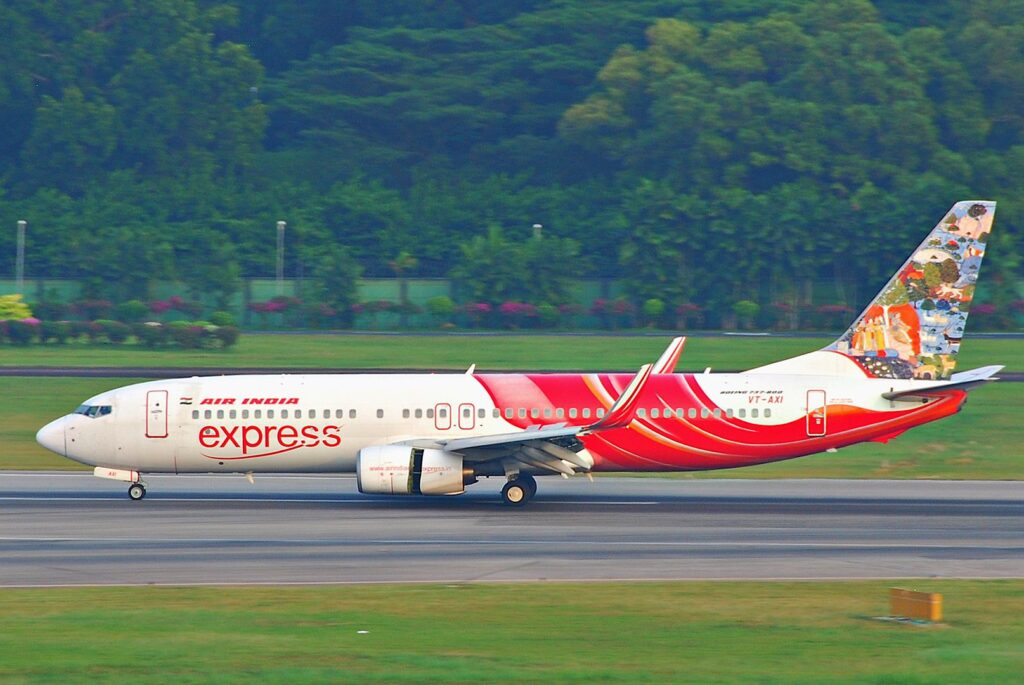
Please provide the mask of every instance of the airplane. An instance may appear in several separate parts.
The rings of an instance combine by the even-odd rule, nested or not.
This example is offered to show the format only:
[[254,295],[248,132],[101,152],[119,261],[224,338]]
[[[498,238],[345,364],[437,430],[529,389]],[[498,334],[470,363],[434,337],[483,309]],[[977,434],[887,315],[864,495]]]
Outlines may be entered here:
[[481,477],[504,477],[503,502],[522,507],[536,494],[538,476],[625,472],[665,472],[734,468],[826,452],[866,441],[885,443],[908,429],[958,413],[971,389],[993,380],[1001,365],[955,373],[957,355],[996,206],[992,201],[961,201],[955,204],[841,337],[822,349],[739,373],[675,373],[686,338],[675,338],[656,363],[644,365],[635,375],[614,373],[505,373],[422,374],[246,375],[183,378],[140,383],[104,392],[38,430],[37,442],[50,451],[93,467],[95,476],[129,482],[129,498],[141,501],[147,492],[142,473],[240,473],[297,472],[354,472],[362,494],[458,495]]

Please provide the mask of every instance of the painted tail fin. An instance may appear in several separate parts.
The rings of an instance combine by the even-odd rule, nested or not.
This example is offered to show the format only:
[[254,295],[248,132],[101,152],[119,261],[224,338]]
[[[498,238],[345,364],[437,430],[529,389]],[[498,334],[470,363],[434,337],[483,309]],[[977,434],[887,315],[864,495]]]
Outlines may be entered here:
[[824,349],[844,355],[857,364],[870,377],[888,378],[947,379],[952,375],[986,245],[992,227],[996,203],[991,201],[960,201],[953,207],[842,336]]

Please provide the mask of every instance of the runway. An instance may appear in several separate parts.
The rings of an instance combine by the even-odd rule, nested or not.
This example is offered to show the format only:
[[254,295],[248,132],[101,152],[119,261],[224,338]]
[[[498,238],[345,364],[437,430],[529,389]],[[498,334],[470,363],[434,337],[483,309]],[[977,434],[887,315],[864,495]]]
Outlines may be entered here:
[[0,472],[0,586],[199,584],[649,580],[660,579],[815,579],[940,577],[1024,578],[1024,482],[777,480],[693,480],[641,478],[541,479],[538,496],[524,509],[509,509],[498,502],[499,479],[485,480],[458,497],[432,498],[360,496],[351,476],[258,476],[252,486],[240,476],[147,476],[149,495],[139,503],[127,499],[126,484],[96,479],[89,474]]

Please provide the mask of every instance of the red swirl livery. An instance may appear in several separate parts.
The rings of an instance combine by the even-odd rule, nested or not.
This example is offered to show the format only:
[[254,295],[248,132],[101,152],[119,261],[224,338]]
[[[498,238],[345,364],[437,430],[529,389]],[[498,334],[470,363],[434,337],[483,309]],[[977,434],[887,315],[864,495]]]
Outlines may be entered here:
[[868,441],[885,442],[914,427],[952,415],[961,409],[969,391],[995,378],[999,365],[957,372],[956,361],[995,212],[994,201],[965,201],[955,204],[845,332],[826,348],[739,373],[676,373],[686,338],[674,338],[660,358],[633,374],[409,374],[380,375],[247,375],[167,380],[132,385],[100,394],[39,430],[37,440],[49,450],[94,467],[96,475],[130,482],[129,495],[138,500],[146,494],[142,473],[255,472],[355,472],[361,493],[453,495],[485,476],[505,479],[502,497],[510,505],[523,505],[535,495],[539,475],[571,476],[603,471],[654,472],[734,468],[803,456]]

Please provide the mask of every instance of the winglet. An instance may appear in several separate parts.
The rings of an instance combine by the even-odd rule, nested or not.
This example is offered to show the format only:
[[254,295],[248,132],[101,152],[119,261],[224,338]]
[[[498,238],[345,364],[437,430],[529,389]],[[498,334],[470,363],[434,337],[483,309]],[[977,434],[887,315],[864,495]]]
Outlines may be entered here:
[[628,425],[633,419],[638,402],[644,388],[653,371],[653,364],[648,364],[643,366],[603,418],[585,429],[586,432],[622,427]]
[[673,373],[686,343],[686,336],[675,337],[653,366],[652,374],[668,374]]

